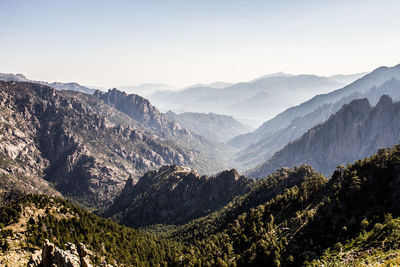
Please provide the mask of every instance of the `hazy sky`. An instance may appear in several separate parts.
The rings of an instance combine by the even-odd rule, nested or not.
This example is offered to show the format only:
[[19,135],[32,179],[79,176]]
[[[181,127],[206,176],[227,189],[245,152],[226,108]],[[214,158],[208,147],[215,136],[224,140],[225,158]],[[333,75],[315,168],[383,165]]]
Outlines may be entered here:
[[221,80],[233,82],[248,80],[269,73],[281,71],[292,73],[312,73],[322,75],[368,71],[382,65],[395,65],[400,63],[400,0],[388,0],[280,1],[227,0],[199,1],[169,1],[165,0],[121,1],[58,0],[38,1],[0,0],[0,72],[22,73],[32,79],[51,81],[76,81],[83,84],[111,87],[149,82],[161,82],[179,86]]

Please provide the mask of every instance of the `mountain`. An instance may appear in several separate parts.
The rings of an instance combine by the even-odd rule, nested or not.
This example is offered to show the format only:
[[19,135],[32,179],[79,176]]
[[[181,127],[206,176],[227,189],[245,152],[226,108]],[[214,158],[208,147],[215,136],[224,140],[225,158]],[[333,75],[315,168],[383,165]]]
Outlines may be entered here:
[[140,124],[141,129],[145,128],[153,135],[173,142],[182,146],[188,151],[193,151],[206,157],[212,161],[204,161],[205,165],[198,168],[202,173],[214,173],[228,167],[228,161],[236,150],[231,147],[205,137],[180,126],[180,125],[163,114],[146,99],[138,95],[125,93],[114,88],[106,92],[96,91],[94,95],[109,105],[121,112],[127,115],[136,122]]
[[[0,133],[1,169],[2,177],[0,181],[4,185],[3,192],[13,188],[24,191],[39,193],[46,193],[59,196],[59,192],[87,206],[100,209],[110,204],[123,188],[129,177],[136,179],[149,170],[168,164],[176,164],[195,167],[206,172],[216,168],[215,162],[197,152],[188,150],[168,139],[156,136],[141,124],[115,109],[95,96],[71,91],[59,91],[44,85],[32,83],[5,82],[0,81],[0,98],[1,116]],[[149,125],[157,125],[157,118],[149,115],[145,112],[138,117],[148,118]]]
[[329,76],[329,78],[341,83],[346,84],[350,84],[355,81],[359,79],[369,73],[365,72],[362,72],[364,73],[346,74],[339,74],[331,76]]
[[[224,114],[232,116],[236,118],[246,119],[250,122],[255,121],[264,121],[289,107],[300,103],[308,99],[318,93],[324,93],[341,87],[344,85],[329,78],[312,75],[295,75],[278,74],[274,75],[270,75],[248,82],[239,83],[220,89],[213,88],[208,86],[191,87],[186,89],[174,92],[158,92],[148,96],[152,103],[164,111],[170,110],[177,113],[192,112]],[[258,99],[262,96],[262,102]]]
[[26,78],[23,74],[18,74],[4,73],[0,73],[0,80],[5,81],[10,81],[25,82],[29,82],[30,80]]
[[300,105],[289,108],[275,116],[275,117],[265,122],[258,128],[254,132],[235,137],[228,143],[239,148],[243,149],[264,139],[269,139],[271,135],[272,135],[288,126],[292,121],[299,117],[303,117],[326,104],[334,103],[341,100],[343,97],[347,97],[355,93],[360,93],[362,94],[369,90],[376,85],[378,87],[393,78],[400,80],[400,64],[393,67],[382,67],[378,68],[347,86],[344,87],[326,94],[317,95],[307,101],[300,104]]
[[220,81],[218,81],[208,84],[195,84],[182,89],[182,90],[186,90],[192,88],[206,87],[211,88],[218,89],[222,89],[232,85],[234,84],[232,83]]
[[371,107],[367,99],[357,99],[346,105],[334,115],[325,122],[309,130],[300,138],[286,146],[277,152],[267,161],[247,173],[252,177],[262,177],[283,166],[294,166],[302,164],[308,164],[314,166],[315,169],[327,175],[333,171],[336,167],[341,164],[345,165],[363,157],[369,156],[375,152],[378,148],[386,147],[390,147],[399,142],[400,138],[400,102],[393,103],[392,99],[388,95],[383,95],[375,107]]
[[143,96],[146,96],[158,91],[170,91],[175,89],[173,87],[166,84],[158,83],[145,83],[140,85],[132,86],[122,86],[118,87],[119,90],[124,91],[129,94],[135,94]]
[[234,119],[233,117],[224,115],[220,115],[212,113],[204,114],[206,113],[192,113],[188,112],[180,114],[174,113],[170,111],[165,114],[165,115],[182,126],[190,130],[195,133],[199,134],[213,140],[223,143],[229,140],[238,135],[249,132],[253,129],[249,126],[244,125]]
[[253,180],[244,177],[238,174],[236,170],[225,171],[213,176],[200,176],[197,172],[190,169],[176,166],[164,166],[158,170],[149,172],[139,179],[138,183],[134,184],[132,180],[128,181],[124,189],[114,203],[104,214],[107,217],[113,216],[122,223],[126,225],[136,227],[145,226],[153,224],[181,224],[205,215],[222,207],[236,196],[246,193],[248,191]]
[[10,74],[0,73],[0,80],[5,81],[27,82],[39,83],[40,84],[47,85],[55,89],[60,90],[68,90],[86,93],[89,94],[93,94],[95,90],[78,84],[73,82],[67,83],[55,82],[51,83],[42,81],[37,81],[31,80],[25,77],[24,75],[20,74]]
[[212,88],[222,89],[232,85],[234,84],[232,83],[220,81],[216,81],[218,82],[214,82],[206,85]]
[[254,82],[268,78],[275,77],[291,77],[296,75],[290,74],[285,73],[281,71],[280,72],[269,74],[264,75],[250,81],[250,82]]
[[342,98],[338,101],[326,104],[316,109],[304,116],[297,117],[286,127],[278,131],[276,131],[266,136],[266,137],[242,150],[237,154],[234,165],[235,167],[243,169],[247,168],[248,169],[253,168],[270,158],[274,153],[282,148],[287,144],[294,141],[302,136],[309,129],[317,125],[326,121],[330,116],[338,111],[344,104],[348,104],[355,99],[367,98],[372,105],[376,105],[382,95],[390,95],[394,101],[400,101],[400,80],[392,78],[378,87],[374,86],[365,93],[355,92],[348,96]]

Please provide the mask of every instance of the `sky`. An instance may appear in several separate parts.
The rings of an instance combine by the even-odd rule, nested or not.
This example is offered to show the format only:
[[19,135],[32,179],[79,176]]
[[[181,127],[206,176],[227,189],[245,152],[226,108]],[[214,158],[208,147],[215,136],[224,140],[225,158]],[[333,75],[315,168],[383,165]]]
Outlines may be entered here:
[[59,0],[43,1],[0,0],[0,73],[21,73],[34,80],[69,82],[73,80],[82,84],[107,88],[145,83],[164,83],[179,87],[200,83],[219,81],[236,82],[250,80],[263,75],[280,71],[295,74],[309,73],[326,76],[340,73],[353,73],[370,71],[382,65],[391,66],[400,64],[400,0],[337,0],[333,1],[301,0],[263,1],[249,0],[177,1],[171,0],[121,1]]

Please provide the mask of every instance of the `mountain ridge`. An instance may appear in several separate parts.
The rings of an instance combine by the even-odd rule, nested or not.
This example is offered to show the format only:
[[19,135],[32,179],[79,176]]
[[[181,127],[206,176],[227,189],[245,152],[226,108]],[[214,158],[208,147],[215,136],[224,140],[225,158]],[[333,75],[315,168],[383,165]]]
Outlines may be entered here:
[[303,136],[276,152],[269,160],[246,173],[251,177],[264,176],[277,168],[284,166],[292,166],[302,164],[309,164],[326,175],[332,172],[337,165],[350,163],[358,159],[369,156],[379,148],[392,146],[400,140],[400,126],[396,122],[400,117],[400,102],[393,103],[392,99],[388,95],[383,95],[375,107],[372,107],[367,99],[357,99],[345,105],[335,114],[330,117],[327,121],[308,130]]

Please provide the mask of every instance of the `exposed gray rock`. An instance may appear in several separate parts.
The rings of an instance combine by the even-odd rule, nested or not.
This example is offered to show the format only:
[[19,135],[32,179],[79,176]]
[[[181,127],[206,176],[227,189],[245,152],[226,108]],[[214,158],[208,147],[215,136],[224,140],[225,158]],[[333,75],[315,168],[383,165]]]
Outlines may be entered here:
[[42,250],[38,250],[36,251],[32,254],[30,259],[28,263],[28,267],[35,267],[40,265],[42,261]]
[[[77,249],[75,245],[71,243],[66,243],[67,250],[62,250],[46,239],[44,244],[42,250],[39,250],[32,254],[31,258],[28,264],[29,267],[39,267],[37,266],[46,267],[92,267],[92,265],[88,255],[88,252],[83,244],[79,244]],[[82,253],[80,254],[78,253],[78,249]]]
[[[12,191],[13,187],[21,191],[36,193],[44,193],[61,196],[60,192],[68,195],[87,206],[99,209],[107,207],[123,188],[126,180],[130,177],[138,177],[147,171],[169,163],[196,167],[201,165],[205,169],[214,167],[212,160],[194,151],[190,151],[166,139],[156,136],[144,126],[140,126],[127,116],[95,97],[80,93],[68,91],[59,91],[43,85],[28,83],[6,82],[0,81],[0,158],[5,160],[0,161],[0,173],[5,173],[12,178],[3,179],[0,175],[0,193]],[[54,183],[56,190],[48,182]]]
[[114,88],[105,93],[97,90],[94,95],[119,111],[127,115],[143,128],[143,127],[159,138],[166,139],[180,145],[187,150],[194,151],[199,154],[199,158],[203,156],[202,160],[204,164],[190,165],[201,172],[207,174],[216,172],[225,169],[228,165],[228,159],[234,151],[232,147],[207,138],[186,128],[181,127],[181,125],[162,113],[146,99],[138,95],[132,94],[127,94]]
[[391,147],[399,142],[400,138],[400,102],[393,103],[392,99],[389,96],[383,95],[375,107],[371,107],[367,99],[354,100],[350,104],[346,105],[328,120],[324,123],[317,126],[309,130],[300,138],[284,147],[284,148],[273,155],[269,160],[247,173],[250,177],[264,177],[282,166],[298,166],[302,164],[309,164],[319,171],[326,175],[330,175],[335,168],[341,164],[345,165],[373,154],[380,148]]

